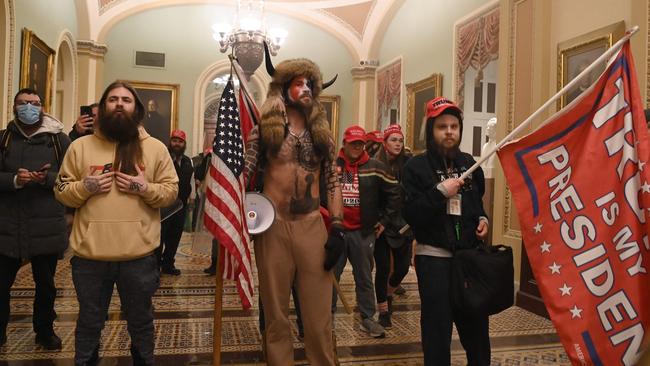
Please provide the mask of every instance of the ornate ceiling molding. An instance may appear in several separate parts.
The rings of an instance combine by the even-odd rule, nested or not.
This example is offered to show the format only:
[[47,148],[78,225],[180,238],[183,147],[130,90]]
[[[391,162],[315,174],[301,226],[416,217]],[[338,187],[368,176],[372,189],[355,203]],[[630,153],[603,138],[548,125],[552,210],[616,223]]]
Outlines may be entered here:
[[89,40],[77,40],[76,46],[77,54],[80,55],[89,55],[95,57],[103,58],[106,53],[107,53],[108,49],[107,45],[102,44]]

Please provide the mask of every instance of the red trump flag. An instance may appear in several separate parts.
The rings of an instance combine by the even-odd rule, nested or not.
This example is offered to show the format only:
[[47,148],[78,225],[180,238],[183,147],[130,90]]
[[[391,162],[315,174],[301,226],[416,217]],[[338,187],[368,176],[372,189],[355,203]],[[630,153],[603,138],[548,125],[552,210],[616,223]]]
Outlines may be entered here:
[[529,135],[506,145],[498,153],[518,211],[523,238],[528,256],[546,306],[566,351],[574,365],[634,365],[639,355],[642,341],[650,323],[650,280],[648,273],[650,244],[648,238],[650,199],[650,172],[648,134],[633,62],[628,41],[596,83],[548,123]]

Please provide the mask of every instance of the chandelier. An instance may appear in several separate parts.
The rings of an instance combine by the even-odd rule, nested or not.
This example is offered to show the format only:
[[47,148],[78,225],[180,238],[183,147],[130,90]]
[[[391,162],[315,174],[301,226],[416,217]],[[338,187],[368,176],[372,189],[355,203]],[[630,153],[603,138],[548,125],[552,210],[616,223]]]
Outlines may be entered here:
[[283,43],[287,35],[287,31],[279,28],[272,28],[267,33],[264,15],[264,0],[255,1],[249,0],[242,7],[242,1],[238,0],[234,25],[222,23],[212,25],[213,33],[213,37],[219,44],[221,53],[225,53],[230,48],[244,71],[247,81],[264,60],[264,41],[268,44],[271,55],[275,56]]

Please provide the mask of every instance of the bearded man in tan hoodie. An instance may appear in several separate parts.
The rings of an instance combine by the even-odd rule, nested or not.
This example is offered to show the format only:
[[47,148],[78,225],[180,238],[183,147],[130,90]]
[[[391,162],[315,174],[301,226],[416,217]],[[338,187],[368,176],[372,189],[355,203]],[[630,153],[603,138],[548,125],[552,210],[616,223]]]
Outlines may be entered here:
[[178,191],[178,179],[166,146],[158,140],[150,136],[140,124],[144,115],[144,107],[132,86],[121,82],[115,82],[108,86],[99,103],[98,127],[94,133],[75,140],[66,154],[54,189],[56,198],[67,206],[77,208],[70,240],[74,255],[71,261],[73,280],[79,304],[79,313],[75,335],[75,365],[95,365],[98,361],[99,341],[115,283],[116,283],[132,342],[131,353],[135,365],[154,365],[154,333],[152,297],[159,284],[158,262],[154,252],[160,241],[160,208],[170,205],[176,198]]

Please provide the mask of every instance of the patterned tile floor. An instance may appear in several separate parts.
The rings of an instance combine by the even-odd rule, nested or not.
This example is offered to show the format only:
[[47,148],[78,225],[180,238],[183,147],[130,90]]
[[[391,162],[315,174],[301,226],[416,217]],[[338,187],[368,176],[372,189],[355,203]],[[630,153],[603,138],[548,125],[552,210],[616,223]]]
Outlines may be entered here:
[[[215,277],[205,276],[202,271],[210,262],[204,246],[191,244],[191,236],[185,233],[177,257],[177,267],[183,271],[181,277],[162,276],[160,288],[154,298],[156,334],[156,365],[212,365],[212,337]],[[11,314],[7,344],[0,348],[0,365],[72,365],[75,321],[78,308],[71,279],[69,261],[59,261],[56,279],[58,288],[56,332],[63,339],[63,349],[59,352],[50,352],[35,346],[31,323],[31,312],[34,293],[34,286],[28,266],[22,268],[12,289]],[[374,339],[359,330],[359,318],[346,314],[340,305],[335,320],[339,359],[342,365],[422,365],[419,325],[419,303],[415,274],[412,270],[403,283],[407,294],[396,298],[393,326],[385,339]],[[560,344],[551,322],[514,306],[490,319],[490,332],[492,347],[492,365],[571,365]],[[241,309],[236,289],[232,283],[225,283],[223,293],[222,364],[263,365],[257,319],[258,315],[257,307],[244,313]],[[125,322],[121,319],[119,298],[115,291],[109,311],[109,317],[102,335],[101,365],[130,365],[129,340]],[[342,291],[354,307],[354,286],[351,268],[346,268],[341,281]],[[466,359],[455,332],[452,341],[452,365],[465,365]],[[306,364],[303,345],[298,337],[294,321],[294,348],[298,364]]]

